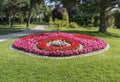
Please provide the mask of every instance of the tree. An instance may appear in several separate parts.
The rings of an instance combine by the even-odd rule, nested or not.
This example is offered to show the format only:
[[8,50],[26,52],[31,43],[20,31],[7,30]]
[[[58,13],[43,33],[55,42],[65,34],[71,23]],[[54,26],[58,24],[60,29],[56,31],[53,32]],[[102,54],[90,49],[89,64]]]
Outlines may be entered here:
[[[99,13],[100,17],[100,23],[99,32],[106,32],[107,30],[107,14],[105,14],[114,8],[118,6],[117,5],[119,6],[120,4],[120,0],[61,0],[61,1],[63,4],[64,5],[67,7],[68,6],[74,6],[75,4],[79,4],[79,5],[83,12],[86,11],[90,13]],[[70,5],[67,5],[68,4]]]
[[58,29],[58,32],[60,32],[60,27],[66,26],[67,28],[69,24],[69,18],[68,13],[66,9],[61,7],[56,7],[58,8],[53,9],[52,13],[52,17],[49,18],[49,24],[52,25],[56,25]]
[[3,8],[2,6],[3,10],[2,11],[4,12],[6,17],[8,20],[8,22],[10,26],[10,28],[13,28],[13,26],[16,14],[17,14],[24,5],[24,0],[7,0],[3,1]]
[[28,28],[30,23],[32,10],[34,8],[38,5],[40,5],[40,3],[44,0],[29,0],[30,4],[28,16],[27,25],[26,27]]
[[116,10],[114,13],[115,21],[115,26],[118,28],[120,28],[120,10]]
[[[41,9],[38,10],[37,8],[39,7],[40,3],[44,3],[43,1],[45,0],[0,0],[0,22],[1,24],[5,22],[6,23],[10,25],[10,28],[14,28],[13,27],[14,22],[20,22],[18,23],[23,22],[27,22],[27,25],[25,26],[29,27],[29,25],[31,18],[34,19],[32,18],[36,18],[36,17],[40,12]],[[34,7],[34,11],[33,9]]]
[[64,9],[64,12],[62,18],[62,25],[68,27],[69,23],[69,18],[68,13],[66,9]]
[[116,6],[120,4],[120,0],[83,0],[82,5],[87,9],[85,10],[93,11],[95,13],[99,13],[100,15],[100,25],[99,32],[106,32],[107,30],[107,12],[108,12],[112,9],[116,7],[118,7]]
[[8,4],[8,0],[0,0],[0,20],[2,25],[4,22],[4,17],[6,13],[5,12],[8,5],[6,4]]

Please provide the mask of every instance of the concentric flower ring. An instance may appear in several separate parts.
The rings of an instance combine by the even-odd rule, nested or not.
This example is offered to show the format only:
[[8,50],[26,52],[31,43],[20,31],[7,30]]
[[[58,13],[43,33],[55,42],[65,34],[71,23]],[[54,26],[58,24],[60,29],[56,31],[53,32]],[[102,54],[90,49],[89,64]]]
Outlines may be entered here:
[[[76,40],[72,39],[68,37],[67,38],[63,36],[58,36],[60,35],[56,36],[49,37],[43,40],[38,41],[38,45],[36,46],[40,49],[45,50],[52,50],[50,51],[56,50],[54,51],[58,50],[62,51],[67,50],[74,50],[78,48],[79,46],[79,42]],[[49,46],[46,44],[52,41],[56,41],[54,40],[62,40],[63,42],[63,40],[70,44],[69,46],[53,46],[51,45]]]
[[[13,43],[13,47],[16,49],[21,50],[25,52],[37,54],[37,55],[50,56],[61,57],[70,56],[83,54],[96,51],[103,49],[107,46],[107,43],[103,40],[90,36],[82,34],[66,33],[63,32],[59,33],[55,32],[53,33],[50,32],[46,33],[34,34],[26,36],[17,40]],[[55,40],[58,40],[58,42],[57,44],[61,44],[56,46],[52,45],[46,45],[50,42],[53,42],[53,40],[55,45]],[[63,45],[63,43],[67,44],[67,43],[71,45]],[[61,43],[60,43],[62,41],[65,41]],[[59,39],[61,41],[59,42]]]

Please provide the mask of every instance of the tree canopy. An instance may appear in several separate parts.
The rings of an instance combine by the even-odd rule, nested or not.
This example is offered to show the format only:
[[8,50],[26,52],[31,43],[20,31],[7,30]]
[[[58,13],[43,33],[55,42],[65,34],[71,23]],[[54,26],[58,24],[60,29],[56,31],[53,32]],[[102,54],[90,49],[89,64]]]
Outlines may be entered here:
[[[54,7],[62,6],[67,9],[70,19],[69,19],[70,21],[77,20],[78,23],[89,25],[87,24],[91,22],[88,20],[92,20],[93,19],[93,15],[97,15],[98,16],[94,16],[95,21],[100,20],[99,31],[102,32],[106,32],[107,30],[107,26],[108,26],[107,22],[108,18],[107,13],[111,10],[120,7],[120,0],[0,0],[0,23],[4,23],[5,20],[10,26],[12,29],[15,18],[17,18],[21,21],[22,21],[24,17],[24,21],[28,24],[26,25],[28,28],[31,21],[31,18],[33,18],[41,13],[40,10],[45,16],[48,23],[49,16],[46,16],[51,14],[52,13],[46,14],[49,11],[46,9],[50,9],[45,5],[47,3],[54,2],[55,6]],[[43,4],[44,5],[40,7],[41,4]],[[83,22],[86,21],[87,23]],[[61,14],[60,17],[62,17]],[[51,9],[53,8],[52,6]]]

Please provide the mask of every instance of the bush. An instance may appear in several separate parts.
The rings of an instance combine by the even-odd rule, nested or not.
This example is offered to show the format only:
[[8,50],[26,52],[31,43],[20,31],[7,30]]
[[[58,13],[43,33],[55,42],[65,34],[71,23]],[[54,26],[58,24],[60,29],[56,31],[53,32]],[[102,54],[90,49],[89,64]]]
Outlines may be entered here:
[[56,18],[54,22],[54,26],[55,25],[58,27],[62,27],[62,20],[60,20]]
[[[66,10],[65,8],[64,11],[62,14],[62,18],[61,19],[56,17],[56,18],[54,17],[50,17],[49,20],[49,25],[56,25],[54,26],[58,28],[58,31],[60,31],[60,27],[65,27],[63,26],[68,27],[69,23],[69,16],[67,11]],[[62,8],[62,10],[63,10],[63,9]]]
[[70,28],[78,28],[79,26],[77,23],[73,22],[72,21],[69,25]]
[[69,16],[67,11],[66,10],[65,8],[64,11],[62,19],[62,26],[68,27],[69,23]]
[[120,11],[118,10],[116,10],[114,14],[115,20],[115,26],[118,28],[120,28]]
[[114,27],[115,23],[115,19],[114,16],[109,15],[108,18],[108,27]]
[[49,25],[54,25],[54,23],[52,19],[52,17],[50,17],[49,20]]
[[83,14],[77,14],[70,19],[70,21],[75,22],[79,25],[92,27],[94,22],[94,16],[90,14],[85,13]]
[[96,15],[95,17],[94,15],[94,20],[93,25],[94,27],[98,27],[100,24],[100,19],[98,15]]

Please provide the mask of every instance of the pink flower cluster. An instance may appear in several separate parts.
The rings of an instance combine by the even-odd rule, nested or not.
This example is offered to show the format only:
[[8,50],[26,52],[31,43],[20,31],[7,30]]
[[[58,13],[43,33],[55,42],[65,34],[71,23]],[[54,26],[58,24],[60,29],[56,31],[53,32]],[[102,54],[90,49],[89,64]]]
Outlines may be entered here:
[[[103,40],[96,38],[94,38],[94,37],[82,34],[66,33],[63,32],[59,33],[54,32],[54,33],[49,32],[47,33],[34,34],[26,36],[17,40],[13,43],[13,47],[19,50],[21,50],[27,52],[36,54],[46,56],[51,56],[62,57],[67,56],[78,55],[87,53],[103,49],[107,46],[107,43]],[[62,46],[64,47],[58,46],[59,47],[52,46],[48,46],[47,43],[51,41],[55,41],[53,40],[64,40],[72,45],[68,46]],[[83,46],[81,49],[80,46]]]

